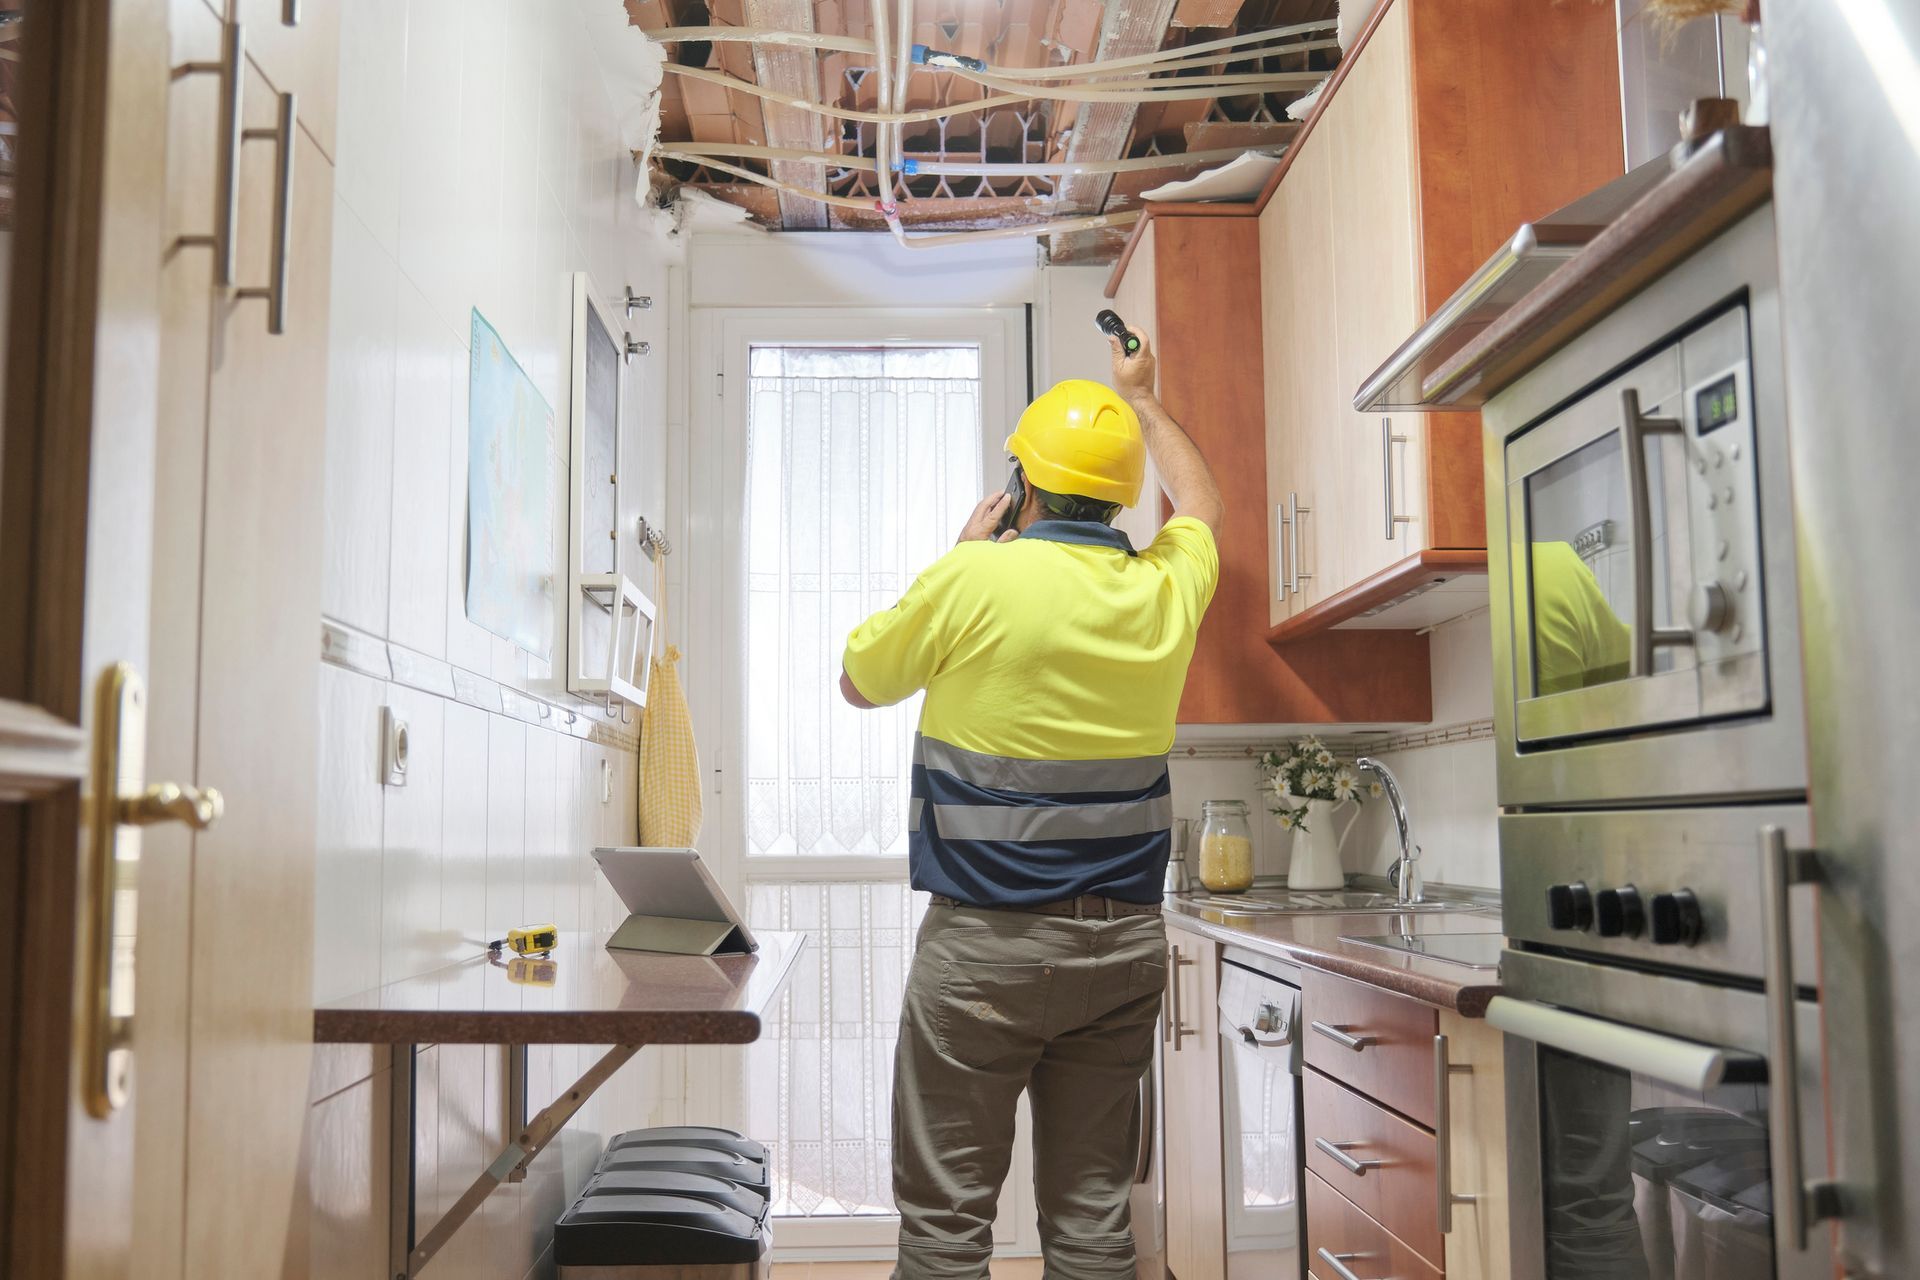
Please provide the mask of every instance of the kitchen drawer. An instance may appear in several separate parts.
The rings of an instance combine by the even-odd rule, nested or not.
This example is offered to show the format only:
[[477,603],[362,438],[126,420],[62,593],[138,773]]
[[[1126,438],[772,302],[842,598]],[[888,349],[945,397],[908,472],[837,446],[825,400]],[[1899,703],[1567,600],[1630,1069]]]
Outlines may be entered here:
[[1347,1280],[1322,1254],[1322,1250],[1339,1260],[1356,1280],[1443,1280],[1443,1272],[1424,1259],[1320,1179],[1310,1172],[1306,1179],[1308,1264],[1316,1280]]
[[1437,1011],[1428,1005],[1368,985],[1307,969],[1303,975],[1303,1008],[1309,1025],[1305,1038],[1305,1061],[1326,1075],[1431,1128],[1434,1118],[1433,1071]]
[[[1307,1167],[1327,1184],[1430,1261],[1445,1257],[1436,1205],[1436,1136],[1312,1069],[1304,1072],[1304,1124]],[[1352,1160],[1373,1166],[1357,1174],[1317,1143],[1324,1141]]]

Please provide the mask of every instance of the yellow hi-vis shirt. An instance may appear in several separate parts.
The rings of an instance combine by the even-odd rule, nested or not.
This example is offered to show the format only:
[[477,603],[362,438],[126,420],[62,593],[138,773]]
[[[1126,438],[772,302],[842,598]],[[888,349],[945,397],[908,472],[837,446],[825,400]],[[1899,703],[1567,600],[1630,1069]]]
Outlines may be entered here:
[[1010,543],[963,542],[922,573],[896,605],[867,619],[848,637],[843,669],[866,699],[885,706],[924,689],[908,827],[914,884],[982,906],[1024,905],[1097,892],[1132,901],[1158,901],[1172,819],[1164,764],[1198,628],[1219,579],[1218,549],[1206,524],[1177,516],[1137,555],[1119,531],[1089,522],[1041,521]]

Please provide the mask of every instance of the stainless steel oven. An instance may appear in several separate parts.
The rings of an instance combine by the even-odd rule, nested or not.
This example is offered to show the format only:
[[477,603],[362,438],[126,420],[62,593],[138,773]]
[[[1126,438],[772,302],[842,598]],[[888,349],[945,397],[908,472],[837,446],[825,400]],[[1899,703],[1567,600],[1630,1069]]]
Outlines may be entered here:
[[1798,795],[1805,787],[1794,560],[1788,504],[1777,286],[1770,207],[1763,207],[1607,316],[1486,405],[1488,485],[1500,801],[1507,806],[1558,806]]

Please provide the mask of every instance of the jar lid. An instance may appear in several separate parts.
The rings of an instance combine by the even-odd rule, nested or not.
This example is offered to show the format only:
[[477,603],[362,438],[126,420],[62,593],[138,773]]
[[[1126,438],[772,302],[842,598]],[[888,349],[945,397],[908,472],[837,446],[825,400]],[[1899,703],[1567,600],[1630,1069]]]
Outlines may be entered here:
[[1212,809],[1228,809],[1237,808],[1243,810],[1248,808],[1247,802],[1240,799],[1210,799],[1203,802],[1202,806],[1203,810]]

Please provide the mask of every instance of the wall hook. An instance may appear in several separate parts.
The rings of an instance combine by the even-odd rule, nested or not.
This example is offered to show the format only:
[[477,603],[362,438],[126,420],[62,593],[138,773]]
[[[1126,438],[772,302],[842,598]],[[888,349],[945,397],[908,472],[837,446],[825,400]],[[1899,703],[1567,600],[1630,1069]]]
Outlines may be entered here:
[[625,313],[630,316],[635,310],[651,310],[653,303],[651,296],[635,294],[630,286],[626,286],[624,299]]
[[631,712],[631,705],[623,703],[621,710],[621,721],[623,725],[629,725],[632,723]]
[[648,355],[650,351],[650,342],[634,339],[630,334],[626,336],[623,361],[629,365],[635,355]]

